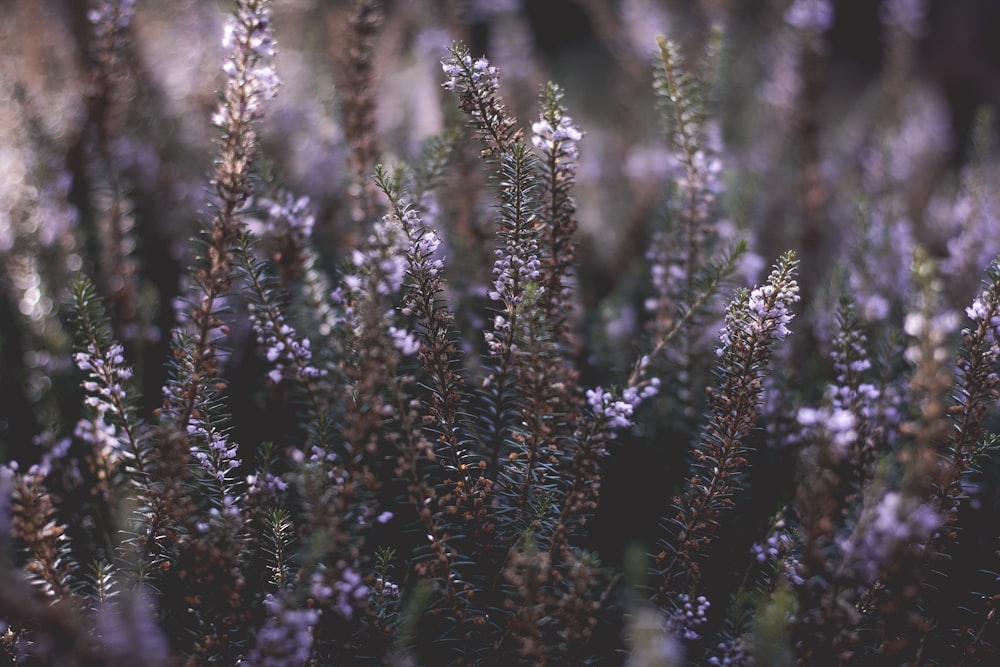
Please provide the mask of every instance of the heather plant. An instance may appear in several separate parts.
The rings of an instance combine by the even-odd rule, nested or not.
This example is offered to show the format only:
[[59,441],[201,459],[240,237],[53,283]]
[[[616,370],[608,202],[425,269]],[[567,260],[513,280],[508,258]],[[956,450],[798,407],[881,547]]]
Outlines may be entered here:
[[[886,0],[879,16],[886,39],[884,70],[862,113],[828,114],[824,39],[835,19],[826,0],[763,2],[755,20],[717,2],[693,10],[642,1],[576,3],[607,53],[599,71],[630,104],[610,125],[593,108],[579,70],[532,49],[527,3],[278,3],[236,0],[223,22],[199,2],[156,8],[122,0],[91,0],[75,24],[55,22],[37,34],[53,48],[48,69],[0,67],[0,143],[20,160],[0,160],[0,338],[3,426],[0,436],[0,662],[13,665],[660,665],[993,664],[998,653],[996,402],[1000,399],[1000,257],[991,231],[991,117],[982,114],[968,161],[952,174],[945,169],[941,102],[915,74],[914,59],[930,10],[923,2]],[[59,71],[80,111],[45,106]],[[181,21],[191,60],[169,50],[171,21]],[[41,21],[34,3],[18,2],[11,26]],[[312,52],[322,26],[330,31],[329,63]],[[63,45],[71,33],[85,64],[75,70]],[[33,48],[5,26],[1,38]]]

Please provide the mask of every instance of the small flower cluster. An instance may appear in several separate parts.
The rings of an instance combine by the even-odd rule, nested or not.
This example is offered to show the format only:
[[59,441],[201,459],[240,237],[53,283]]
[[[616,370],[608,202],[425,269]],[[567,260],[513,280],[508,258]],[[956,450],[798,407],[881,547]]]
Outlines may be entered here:
[[666,613],[665,620],[665,626],[668,633],[688,641],[694,641],[701,638],[696,629],[707,621],[707,612],[711,605],[705,596],[693,597],[685,593],[681,593],[676,596],[674,608]]
[[970,319],[978,323],[987,322],[987,327],[984,341],[989,345],[990,352],[994,358],[1000,358],[1000,314],[996,305],[991,307],[989,294],[985,292],[976,297],[971,306],[967,307],[965,312]]
[[784,340],[790,332],[786,326],[794,316],[788,309],[789,304],[799,300],[797,285],[780,293],[774,285],[765,285],[751,290],[748,304],[750,311],[754,317],[753,324],[753,330],[772,335],[775,340]]
[[579,152],[577,144],[583,137],[582,131],[574,125],[571,117],[565,115],[560,118],[557,126],[553,127],[549,121],[543,118],[533,123],[531,141],[534,146],[546,155],[550,155],[557,159],[559,167],[571,173],[575,172],[576,161],[579,157]]
[[867,358],[866,339],[862,333],[853,327],[846,329],[842,327],[831,355],[836,373],[836,384],[831,384],[827,392],[834,409],[860,409],[860,417],[871,417],[874,403],[879,399],[881,392],[874,384],[862,382],[858,379],[860,375],[871,369],[871,361]]
[[304,380],[326,376],[329,372],[311,364],[312,356],[310,340],[304,337],[299,339],[294,328],[286,322],[283,314],[273,309],[249,303],[248,308],[258,342],[266,348],[265,357],[274,366],[268,373],[268,378],[275,384],[280,383],[283,377],[291,373]]
[[791,536],[784,530],[786,523],[784,519],[779,519],[773,526],[767,537],[763,543],[755,543],[752,548],[751,552],[757,562],[762,563],[769,561],[777,561],[785,555],[791,549],[793,542]]
[[741,636],[724,640],[716,648],[716,655],[709,658],[707,664],[716,667],[743,667],[754,664],[752,651],[750,643],[745,636]]
[[361,606],[368,598],[370,591],[368,587],[364,585],[361,575],[351,567],[343,567],[340,579],[333,586],[333,591],[336,595],[336,607],[345,619],[353,618],[355,608]]
[[380,577],[376,577],[372,590],[377,597],[385,599],[398,599],[400,593],[398,585],[390,580]]
[[263,627],[258,630],[256,643],[247,660],[240,664],[244,667],[291,667],[305,664],[312,652],[313,638],[313,628],[319,620],[319,611],[315,609],[298,609],[286,607],[286,603],[268,593],[264,602],[268,617]]
[[375,224],[365,246],[352,252],[351,260],[357,272],[344,276],[344,283],[355,296],[364,296],[366,281],[362,274],[370,276],[373,288],[378,295],[385,296],[397,293],[404,283],[408,267],[407,259],[408,241],[401,227],[392,216],[387,215]]
[[81,384],[88,393],[84,403],[94,411],[92,417],[80,419],[73,434],[92,445],[113,464],[121,457],[118,427],[106,419],[108,415],[119,421],[125,419],[126,405],[126,383],[134,376],[131,367],[125,365],[124,348],[118,343],[111,344],[103,353],[91,342],[85,352],[74,353],[74,361],[79,369],[88,373],[88,379]]
[[613,392],[606,390],[599,386],[586,391],[587,402],[596,417],[606,423],[610,430],[610,437],[614,437],[614,431],[631,427],[633,413],[642,401],[653,397],[658,393],[660,385],[660,378],[652,378],[639,386],[632,386],[625,389],[622,393],[621,398],[616,398]]
[[793,552],[795,548],[795,541],[793,535],[786,528],[786,520],[781,518],[773,523],[763,542],[754,543],[751,549],[751,554],[756,562],[764,568],[773,568],[767,576],[778,575],[795,585],[801,585],[803,581],[799,573],[799,559]]
[[140,664],[152,667],[169,664],[170,654],[169,643],[162,629],[157,622],[154,604],[140,587],[124,596],[120,595],[104,600],[100,607],[97,618],[96,629],[102,644],[113,664],[125,665],[132,664]]
[[416,354],[420,349],[420,342],[410,331],[393,326],[389,326],[387,331],[392,339],[393,346],[402,354],[408,356]]
[[132,369],[124,365],[124,348],[117,343],[110,346],[103,355],[94,345],[88,345],[87,351],[74,353],[74,361],[79,369],[88,372],[92,380],[86,381],[82,384],[83,388],[92,395],[85,402],[100,412],[115,412],[125,396],[125,391],[122,383],[127,382],[132,376]]
[[235,445],[230,445],[222,435],[217,433],[212,435],[204,428],[193,423],[188,425],[188,435],[204,437],[209,443],[204,451],[194,451],[193,456],[210,475],[220,481],[224,481],[229,471],[239,466],[238,449]]
[[795,0],[784,13],[784,19],[789,25],[802,30],[811,30],[822,33],[828,30],[833,25],[834,9],[830,0]]
[[737,336],[744,335],[756,340],[783,340],[790,332],[787,326],[795,316],[790,309],[790,305],[800,300],[798,282],[781,273],[777,267],[770,276],[767,283],[750,291],[745,308],[742,312],[727,312],[725,325],[718,336],[722,344],[715,352],[720,358]]
[[310,199],[306,196],[297,197],[289,192],[280,192],[273,199],[262,197],[256,201],[266,212],[265,233],[282,234],[286,228],[299,235],[304,239],[311,238],[315,221],[315,216],[312,210]]
[[371,592],[370,588],[364,584],[362,576],[358,572],[343,561],[337,561],[335,569],[340,572],[339,579],[331,585],[328,579],[331,571],[324,569],[313,573],[310,580],[310,595],[320,603],[333,603],[336,609],[345,619],[349,620],[353,618],[356,610],[364,605],[368,599]]
[[247,496],[256,496],[262,499],[262,504],[268,506],[275,506],[279,503],[282,496],[289,488],[289,484],[279,476],[268,471],[257,474],[246,475]]
[[909,312],[904,319],[903,330],[913,340],[904,352],[904,358],[911,363],[919,363],[922,354],[921,345],[931,346],[933,349],[934,361],[941,363],[952,355],[947,345],[947,338],[959,329],[960,322],[958,314],[953,311],[945,311],[929,317],[919,312]]
[[448,79],[442,85],[444,89],[456,91],[461,93],[468,92],[466,81],[466,77],[477,86],[477,90],[481,91],[485,94],[495,94],[499,87],[499,72],[497,67],[490,65],[486,58],[474,59],[467,54],[460,59],[449,59],[442,62],[442,68]]
[[486,293],[492,301],[501,301],[510,306],[515,306],[520,303],[522,298],[520,292],[524,286],[539,279],[541,275],[541,262],[538,255],[537,239],[527,239],[526,248],[514,250],[511,246],[515,241],[509,242],[507,250],[498,249],[496,253],[498,258],[492,271],[493,279],[492,289]]
[[893,556],[899,548],[906,546],[923,546],[943,524],[944,518],[940,512],[913,496],[894,491],[887,491],[874,507],[866,507],[852,536],[838,541],[844,556],[844,562],[852,565],[856,572],[868,581],[874,581],[880,569],[889,565]]
[[851,410],[843,408],[819,408],[803,407],[798,410],[797,418],[799,423],[810,433],[821,433],[822,437],[829,445],[836,460],[845,460],[849,457],[851,450],[858,438],[858,421],[856,416]]
[[222,45],[231,52],[223,66],[227,81],[222,100],[212,118],[213,123],[222,129],[243,128],[262,115],[261,101],[274,97],[280,81],[271,63],[260,64],[260,59],[273,59],[275,52],[271,22],[271,6],[263,0],[248,0],[240,4],[234,15],[228,19],[225,25]]
[[[431,278],[439,276],[444,267],[444,260],[436,256],[441,244],[441,240],[436,231],[424,224],[416,210],[411,207],[403,212],[400,221],[408,237],[412,239],[412,247],[408,248],[407,257],[410,265],[408,270],[415,275],[425,275]],[[411,314],[404,311],[405,315]]]

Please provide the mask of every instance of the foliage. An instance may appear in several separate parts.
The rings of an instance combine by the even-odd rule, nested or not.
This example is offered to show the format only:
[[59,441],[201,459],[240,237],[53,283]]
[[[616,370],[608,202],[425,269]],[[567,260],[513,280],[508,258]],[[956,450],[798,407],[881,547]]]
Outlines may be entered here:
[[[988,118],[976,132],[978,149],[955,176],[934,170],[943,131],[908,59],[921,33],[922,3],[887,0],[881,18],[888,37],[883,106],[861,118],[823,115],[822,41],[833,15],[825,0],[770,1],[750,28],[738,9],[717,9],[726,20],[685,44],[641,30],[644,21],[665,27],[653,3],[579,2],[609,58],[598,83],[579,82],[579,68],[551,65],[568,83],[543,82],[544,57],[525,48],[527,14],[514,3],[479,2],[465,14],[450,3],[305,3],[302,11],[265,0],[238,0],[226,23],[199,28],[223,47],[221,75],[197,83],[217,92],[213,108],[171,113],[170,104],[204,105],[205,95],[170,98],[168,74],[196,76],[159,55],[171,17],[198,18],[204,7],[138,8],[130,0],[91,0],[78,41],[87,56],[78,117],[53,119],[41,108],[47,73],[0,69],[0,77],[25,76],[0,106],[0,142],[26,160],[0,187],[0,348],[4,361],[0,480],[0,659],[4,664],[509,665],[994,664],[997,654],[996,416],[1000,387],[1000,269],[993,203]],[[335,89],[326,99],[321,64],[283,61],[275,42],[307,42],[329,25]],[[573,87],[608,83],[630,102],[625,121],[604,125]],[[770,37],[759,72],[733,54],[749,46],[746,32]],[[490,58],[472,53],[476,20],[490,33]],[[192,156],[208,154],[210,124],[216,128],[213,165]]]

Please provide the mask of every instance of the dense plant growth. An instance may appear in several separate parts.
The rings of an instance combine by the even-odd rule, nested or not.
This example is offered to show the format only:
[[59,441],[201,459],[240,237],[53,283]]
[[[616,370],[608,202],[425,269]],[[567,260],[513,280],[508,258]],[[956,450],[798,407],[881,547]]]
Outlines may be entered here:
[[[867,97],[843,95],[831,81],[824,40],[834,10],[825,0],[759,2],[752,18],[706,1],[700,12],[681,3],[578,1],[600,44],[590,65],[534,52],[522,4],[237,1],[221,25],[208,3],[144,8],[129,0],[90,0],[86,10],[58,12],[48,3],[13,2],[0,41],[30,48],[48,48],[71,33],[75,56],[53,46],[51,63],[0,69],[0,664],[172,665],[991,665],[998,657],[998,467],[995,434],[1000,379],[1000,251],[990,180],[995,175],[991,120],[984,112],[964,164],[951,168],[947,112],[913,67],[928,8],[918,1],[882,2],[883,68]],[[32,21],[59,20],[37,33],[43,47],[30,47]],[[194,57],[170,45],[178,30]],[[199,57],[222,66],[205,78]]]

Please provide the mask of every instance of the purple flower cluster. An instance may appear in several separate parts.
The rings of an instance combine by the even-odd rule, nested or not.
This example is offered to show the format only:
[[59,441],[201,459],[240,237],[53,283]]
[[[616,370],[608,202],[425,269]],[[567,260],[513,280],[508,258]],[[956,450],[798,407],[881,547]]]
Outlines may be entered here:
[[110,660],[109,664],[122,665],[148,665],[152,667],[169,664],[170,652],[169,644],[163,631],[157,623],[155,611],[148,597],[142,593],[142,589],[137,589],[124,596],[117,596],[104,601],[97,616],[96,629],[106,654]]
[[89,344],[86,352],[80,352],[73,355],[77,367],[87,372],[92,379],[84,382],[81,386],[92,395],[85,401],[101,413],[117,411],[117,407],[126,396],[122,383],[128,381],[132,376],[132,369],[124,365],[124,348],[119,344],[112,344],[104,354],[100,353],[93,344]]
[[263,626],[257,633],[256,644],[246,660],[240,664],[244,667],[300,667],[306,663],[312,653],[313,637],[312,629],[319,620],[319,611],[315,609],[297,609],[287,607],[285,602],[268,593],[264,603],[269,616]]
[[772,526],[764,541],[753,545],[751,549],[751,554],[757,563],[763,566],[773,567],[772,572],[781,576],[795,585],[799,585],[804,582],[798,572],[799,566],[799,560],[792,554],[795,542],[792,536],[786,529],[786,523],[784,519],[778,519]]
[[564,115],[559,121],[558,126],[553,128],[549,121],[542,119],[532,124],[532,134],[531,141],[533,145],[545,154],[554,156],[560,160],[559,167],[571,173],[575,172],[576,162],[579,156],[577,142],[582,139],[583,134],[579,128],[574,125],[571,117]]
[[258,205],[264,208],[266,214],[265,227],[264,231],[268,233],[279,233],[285,229],[289,229],[298,235],[305,239],[311,238],[315,220],[309,198],[305,196],[296,197],[291,192],[280,192],[272,199],[263,197],[257,200]]
[[635,410],[642,401],[653,397],[658,393],[660,384],[659,378],[653,378],[639,387],[628,387],[622,393],[621,398],[617,398],[613,392],[606,390],[599,386],[586,391],[586,397],[589,405],[595,416],[607,425],[610,431],[610,436],[614,438],[614,431],[627,428],[632,425],[632,417]]
[[309,338],[298,338],[295,329],[285,321],[283,314],[271,308],[250,304],[248,308],[258,342],[266,348],[265,356],[273,366],[267,377],[276,385],[290,372],[305,380],[325,376],[329,372],[311,365],[312,353]]
[[795,0],[784,13],[784,19],[789,25],[804,30],[813,30],[817,32],[824,32],[832,26],[834,17],[832,3],[828,0]]
[[744,312],[727,312],[725,325],[718,336],[722,344],[716,351],[717,356],[722,356],[725,350],[737,336],[745,335],[754,339],[783,340],[790,332],[787,326],[795,316],[790,309],[791,304],[800,301],[798,283],[793,280],[783,280],[775,269],[764,286],[754,288],[750,291]]
[[707,664],[716,667],[741,667],[754,664],[750,643],[746,637],[742,636],[724,640],[717,645],[716,652],[718,654],[709,658]]
[[222,100],[212,118],[213,123],[220,128],[246,127],[250,122],[262,117],[261,101],[274,97],[280,82],[273,65],[258,61],[273,58],[275,53],[271,22],[271,7],[265,0],[247,0],[239,4],[236,13],[225,23],[222,46],[231,51],[223,66],[227,81]]
[[258,474],[253,474],[246,476],[245,481],[247,485],[247,494],[250,496],[256,496],[262,499],[262,504],[277,506],[280,502],[282,495],[288,488],[288,483],[278,476],[268,471]]
[[344,276],[344,284],[356,297],[367,298],[366,292],[369,284],[377,295],[387,296],[397,293],[403,285],[408,267],[407,259],[408,241],[403,229],[393,216],[387,215],[375,224],[371,234],[363,247],[353,250],[351,258],[356,272]]
[[856,415],[848,409],[840,408],[821,408],[801,407],[796,418],[808,433],[822,433],[822,439],[829,444],[832,453],[837,460],[846,460],[850,455],[851,450],[858,438],[858,421]]
[[671,611],[667,612],[664,621],[668,633],[689,641],[699,640],[700,636],[695,629],[707,622],[707,612],[711,605],[705,596],[693,597],[683,592],[677,595],[674,607]]
[[416,354],[420,349],[420,343],[413,333],[395,326],[389,326],[387,330],[392,340],[393,346],[402,354],[407,356]]
[[324,603],[333,602],[337,610],[344,618],[349,620],[353,618],[355,609],[365,604],[372,590],[365,585],[361,576],[356,570],[348,566],[342,561],[338,561],[335,568],[340,571],[340,578],[331,585],[328,581],[328,571],[318,571],[313,573],[310,582],[310,594],[318,601]]
[[[442,86],[447,90],[452,90],[462,93],[468,92],[464,78],[464,71],[472,71],[469,77],[483,97],[497,93],[499,86],[499,71],[497,67],[491,66],[486,58],[472,59],[471,55],[467,55],[460,61],[449,59],[442,62],[442,68],[448,79]],[[474,117],[478,122],[484,119],[475,116],[478,112],[473,111]]]
[[966,308],[966,315],[975,322],[988,322],[988,327],[986,333],[986,341],[990,346],[990,352],[994,358],[1000,358],[1000,314],[995,304],[991,307],[988,293],[984,292],[975,298],[971,306]]
[[379,598],[388,599],[398,599],[400,593],[398,585],[390,580],[380,577],[376,577],[373,589],[374,594]]
[[895,491],[887,491],[875,506],[865,508],[852,536],[838,541],[844,556],[844,562],[850,564],[859,575],[872,582],[882,567],[888,564],[898,549],[906,545],[917,546],[925,544],[943,524],[944,516],[938,511],[918,498]]
[[522,239],[520,245],[513,239],[508,240],[506,249],[495,250],[498,258],[492,271],[493,281],[492,288],[487,294],[492,301],[502,301],[509,306],[515,306],[521,302],[520,290],[527,284],[538,280],[541,275],[541,262],[538,255],[537,240],[532,238]]
[[425,275],[429,277],[435,277],[439,275],[445,266],[442,258],[436,256],[441,244],[441,240],[437,232],[424,224],[416,210],[410,208],[404,212],[400,221],[408,237],[413,239],[412,247],[408,248],[407,256],[410,272],[416,275]]
[[84,441],[94,445],[95,449],[112,464],[122,457],[121,445],[117,427],[105,418],[109,415],[119,420],[125,420],[125,384],[132,378],[133,372],[130,366],[125,365],[124,350],[120,344],[114,343],[103,353],[92,344],[88,345],[86,352],[74,353],[73,358],[78,368],[88,373],[88,379],[81,384],[88,393],[84,403],[93,410],[92,416],[82,418],[77,424],[74,435]]
[[214,478],[220,482],[225,482],[230,472],[239,466],[238,447],[229,443],[226,437],[209,425],[193,422],[188,424],[187,431],[190,436],[204,440],[207,444],[194,450],[192,454],[196,461]]

